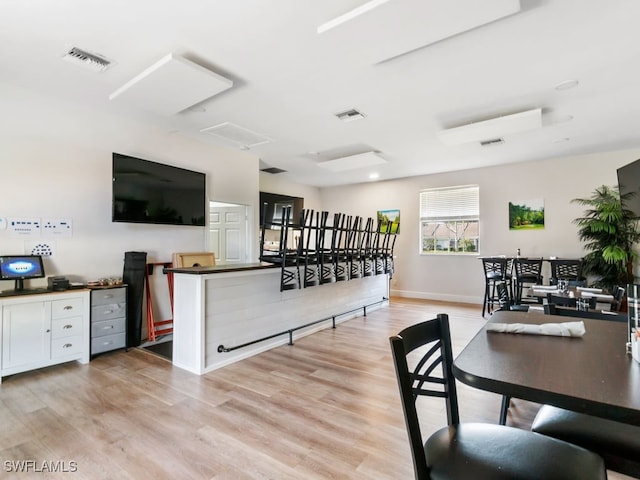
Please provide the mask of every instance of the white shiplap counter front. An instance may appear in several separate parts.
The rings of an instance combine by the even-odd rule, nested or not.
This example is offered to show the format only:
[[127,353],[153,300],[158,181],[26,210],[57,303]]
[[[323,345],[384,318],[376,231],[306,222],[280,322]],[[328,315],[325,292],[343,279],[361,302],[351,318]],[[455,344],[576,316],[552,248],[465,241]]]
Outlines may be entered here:
[[[169,269],[174,275],[173,365],[197,374],[202,374],[289,342],[289,336],[285,334],[228,352],[218,352],[218,346],[230,348],[293,329],[318,320],[339,315],[336,323],[364,314],[362,307],[367,306],[367,310],[378,308],[389,298],[389,278],[386,274],[321,285],[307,288],[280,292],[280,269],[257,264],[253,265],[180,268]],[[331,319],[299,330],[294,333],[294,339],[332,326]]]

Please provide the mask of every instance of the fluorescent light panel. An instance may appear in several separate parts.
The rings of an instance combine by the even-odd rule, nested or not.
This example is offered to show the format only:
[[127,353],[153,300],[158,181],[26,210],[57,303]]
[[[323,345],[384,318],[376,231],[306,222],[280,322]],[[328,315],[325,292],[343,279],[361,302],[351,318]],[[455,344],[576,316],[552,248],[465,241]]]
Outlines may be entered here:
[[438,132],[438,136],[443,143],[448,146],[453,146],[467,143],[484,141],[497,138],[502,138],[509,135],[537,129],[542,127],[541,109],[539,108],[514,114],[499,117],[484,121],[472,123],[458,127],[448,129]]
[[386,160],[373,151],[371,151],[362,153],[343,157],[318,163],[319,166],[333,172],[339,172],[361,168],[367,167],[384,163],[386,163]]
[[[364,64],[376,64],[419,49],[451,37],[489,24],[517,13],[521,10],[520,0],[491,0],[490,2],[474,0],[372,0],[317,27],[318,34],[322,34],[324,41],[333,45],[337,45]],[[397,31],[392,26],[401,24],[402,28]]]
[[370,1],[321,25],[317,29],[317,33],[323,33],[355,18],[367,12],[372,10],[381,5],[391,0],[370,0]]
[[226,90],[233,86],[232,81],[214,72],[175,54],[169,54],[148,68],[108,96],[110,100],[118,100],[136,105],[148,111],[167,116],[173,115]]

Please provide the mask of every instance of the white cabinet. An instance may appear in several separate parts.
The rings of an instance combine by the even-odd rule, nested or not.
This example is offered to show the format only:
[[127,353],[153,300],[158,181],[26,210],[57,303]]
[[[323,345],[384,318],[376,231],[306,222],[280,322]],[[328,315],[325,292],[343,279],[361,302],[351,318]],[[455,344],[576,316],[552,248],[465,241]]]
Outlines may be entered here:
[[89,292],[84,290],[78,291],[12,296],[0,298],[1,319],[2,323],[0,347],[0,380],[4,376],[74,360],[87,363],[89,359]]

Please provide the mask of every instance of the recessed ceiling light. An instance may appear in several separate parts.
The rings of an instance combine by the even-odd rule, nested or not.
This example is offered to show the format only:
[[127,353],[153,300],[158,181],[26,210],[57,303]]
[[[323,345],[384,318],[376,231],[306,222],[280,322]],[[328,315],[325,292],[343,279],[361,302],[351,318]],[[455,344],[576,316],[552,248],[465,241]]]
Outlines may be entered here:
[[560,91],[562,91],[570,89],[575,87],[579,85],[579,81],[574,79],[575,80],[570,80],[564,81],[560,83],[555,86],[555,90]]
[[380,177],[379,173],[374,172],[369,175],[369,179],[374,180],[379,178]]

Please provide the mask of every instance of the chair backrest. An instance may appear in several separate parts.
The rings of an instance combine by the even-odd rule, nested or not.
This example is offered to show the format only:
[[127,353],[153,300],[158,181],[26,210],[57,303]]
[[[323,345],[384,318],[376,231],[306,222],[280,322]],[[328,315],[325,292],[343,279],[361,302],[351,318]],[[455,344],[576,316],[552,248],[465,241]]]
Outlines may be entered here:
[[541,277],[542,266],[543,258],[517,258],[514,263],[516,275],[518,277]]
[[556,305],[560,306],[571,307],[575,308],[578,300],[574,297],[570,297],[558,295],[551,293],[547,293],[547,303]]
[[173,265],[176,268],[199,266],[205,267],[206,266],[215,266],[215,254],[212,252],[188,252],[186,253],[173,253],[172,257]]
[[559,279],[574,281],[582,281],[582,273],[583,259],[550,259],[551,275],[550,283],[556,284]]
[[390,342],[406,425],[409,437],[416,478],[428,478],[429,474],[424,449],[424,443],[420,429],[416,405],[416,401],[419,396],[441,397],[445,399],[448,425],[455,425],[459,424],[459,415],[455,382],[452,370],[453,359],[448,314],[438,314],[436,318],[408,327],[390,338]]
[[507,259],[504,257],[483,257],[482,259],[485,279],[505,279],[507,272]]
[[615,313],[606,313],[602,311],[591,310],[587,311],[580,311],[573,308],[569,308],[558,306],[554,304],[544,305],[544,313],[548,315],[553,315],[576,318],[585,318],[610,321],[627,322],[627,315]]

